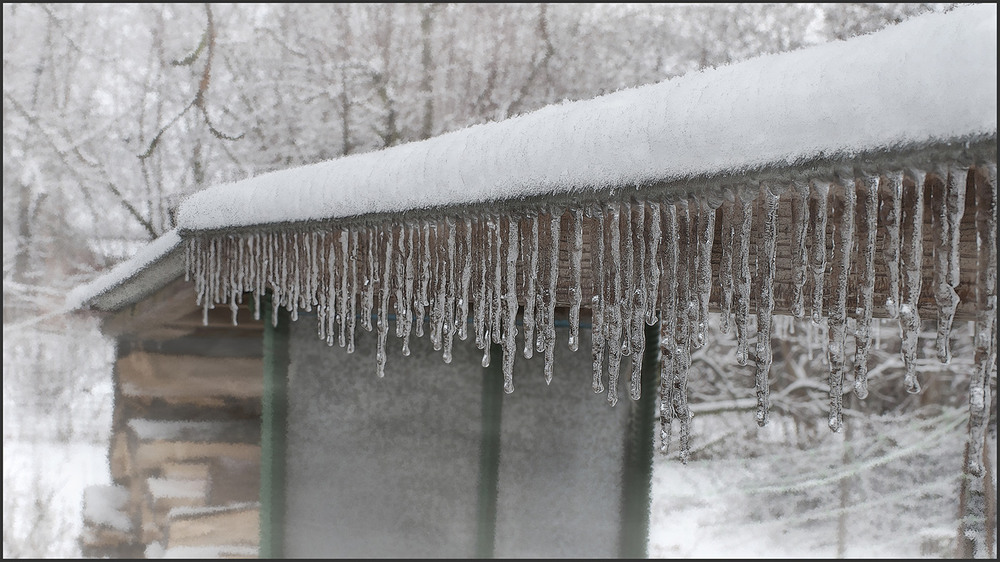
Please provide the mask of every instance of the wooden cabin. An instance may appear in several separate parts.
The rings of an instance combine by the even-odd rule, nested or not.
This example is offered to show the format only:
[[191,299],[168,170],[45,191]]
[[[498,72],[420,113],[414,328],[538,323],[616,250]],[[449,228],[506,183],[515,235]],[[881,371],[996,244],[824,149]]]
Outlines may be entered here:
[[[435,138],[208,188],[181,204],[178,227],[121,269],[75,295],[78,301],[109,314],[106,331],[118,338],[113,475],[129,491],[130,545],[171,549],[212,544],[221,555],[258,551],[261,556],[516,557],[645,556],[656,411],[661,447],[676,438],[683,461],[689,436],[686,379],[691,349],[709,343],[703,326],[710,312],[719,312],[741,341],[738,371],[754,373],[757,424],[768,423],[771,320],[775,314],[812,315],[828,334],[831,371],[816,376],[830,386],[830,428],[839,431],[844,392],[864,397],[871,318],[899,318],[906,366],[913,366],[921,318],[938,321],[938,357],[948,360],[953,322],[976,321],[976,371],[971,389],[965,509],[982,516],[968,519],[962,536],[983,537],[996,517],[981,501],[988,494],[990,382],[996,373],[996,6],[980,5],[919,17],[868,36],[758,59],[449,133]],[[907,389],[919,393],[920,381],[908,371]],[[259,518],[259,541],[247,527]]]

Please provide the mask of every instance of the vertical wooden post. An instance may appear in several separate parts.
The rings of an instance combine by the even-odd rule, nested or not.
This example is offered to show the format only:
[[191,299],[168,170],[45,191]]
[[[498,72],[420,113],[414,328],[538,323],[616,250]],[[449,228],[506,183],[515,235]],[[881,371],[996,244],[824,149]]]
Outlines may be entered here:
[[502,402],[503,398],[502,347],[498,344],[490,344],[490,366],[482,370],[482,414],[477,519],[476,558],[494,558],[501,440]]
[[622,514],[619,538],[619,556],[623,558],[646,558],[648,539],[650,514],[653,447],[656,376],[659,370],[659,325],[645,326],[645,350],[642,358],[641,397],[638,401],[630,403],[630,408],[623,463]]
[[263,355],[263,375],[264,379],[262,405],[260,507],[260,538],[259,557],[264,558],[281,558],[284,548],[285,478],[287,395],[287,385],[289,333],[290,316],[286,309],[279,307],[275,326],[271,301],[272,297],[269,293],[261,302],[264,314]]

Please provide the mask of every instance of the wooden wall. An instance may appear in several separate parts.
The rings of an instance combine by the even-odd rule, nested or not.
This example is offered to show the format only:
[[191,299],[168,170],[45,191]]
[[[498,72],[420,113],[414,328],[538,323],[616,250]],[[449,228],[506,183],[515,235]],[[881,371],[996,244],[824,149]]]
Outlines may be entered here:
[[[245,306],[240,312],[239,325],[233,327],[230,309],[210,310],[208,326],[203,325],[202,311],[196,307],[193,287],[181,279],[140,303],[105,320],[105,332],[117,339],[117,357],[114,369],[114,413],[109,458],[113,486],[89,492],[86,501],[102,505],[85,510],[85,530],[81,543],[85,556],[108,557],[178,556],[189,557],[256,557],[259,538],[260,437],[261,396],[263,387],[262,324],[254,321]],[[110,525],[86,514],[113,509],[129,524]]]

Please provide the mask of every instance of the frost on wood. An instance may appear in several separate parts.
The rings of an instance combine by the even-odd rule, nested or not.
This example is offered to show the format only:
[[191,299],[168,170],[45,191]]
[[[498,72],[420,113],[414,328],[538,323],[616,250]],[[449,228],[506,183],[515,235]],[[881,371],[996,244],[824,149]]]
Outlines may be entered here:
[[[492,345],[502,348],[503,390],[514,392],[516,356],[544,355],[543,380],[560,375],[553,358],[556,344],[578,350],[581,327],[590,329],[593,365],[592,388],[614,406],[622,394],[639,400],[643,354],[658,351],[661,450],[668,451],[674,421],[678,424],[680,458],[688,459],[691,438],[687,383],[692,350],[709,343],[708,313],[721,310],[721,330],[735,328],[738,344],[734,374],[753,364],[758,424],[768,423],[773,315],[811,316],[829,355],[830,428],[836,431],[842,426],[842,395],[853,390],[860,399],[866,396],[872,317],[899,317],[907,391],[920,391],[915,372],[921,317],[937,318],[939,359],[948,361],[953,320],[976,309],[976,372],[969,398],[975,421],[969,444],[982,453],[983,417],[989,408],[988,380],[996,359],[996,164],[972,167],[946,162],[927,169],[901,168],[882,171],[843,169],[780,181],[721,186],[710,199],[650,190],[599,199],[513,204],[491,208],[466,207],[314,223],[310,226],[262,227],[256,230],[190,234],[186,241],[187,268],[202,306],[238,308],[248,296],[258,314],[264,293],[270,291],[272,307],[316,312],[319,338],[353,352],[356,329],[378,332],[375,372],[383,377],[388,345],[400,345],[406,356],[411,337],[427,337],[449,363],[454,339],[465,340],[472,334],[487,367]],[[659,323],[659,350],[646,350],[644,328]],[[569,322],[568,341],[556,342],[556,323]],[[924,272],[925,246],[934,266]],[[398,344],[387,339],[393,322]],[[967,198],[976,211],[965,212]]]

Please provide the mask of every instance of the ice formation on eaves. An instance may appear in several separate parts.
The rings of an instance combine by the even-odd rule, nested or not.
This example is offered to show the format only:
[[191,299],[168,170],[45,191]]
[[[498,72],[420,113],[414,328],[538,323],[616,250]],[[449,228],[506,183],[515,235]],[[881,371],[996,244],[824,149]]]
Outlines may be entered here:
[[[544,354],[544,379],[549,382],[558,370],[552,359],[556,344],[578,349],[580,322],[591,324],[594,392],[605,393],[613,406],[623,394],[639,399],[645,326],[659,324],[661,434],[663,451],[669,444],[672,422],[678,420],[681,459],[687,459],[690,437],[687,379],[693,349],[705,344],[708,307],[737,310],[732,320],[739,340],[739,364],[754,363],[758,425],[768,421],[771,320],[781,291],[783,308],[804,316],[809,301],[829,342],[830,429],[841,427],[843,394],[852,388],[863,399],[872,316],[894,310],[893,295],[903,295],[898,312],[909,391],[919,390],[914,367],[921,309],[937,308],[940,340],[947,344],[958,303],[946,297],[963,283],[961,262],[977,300],[977,374],[969,401],[978,412],[988,396],[984,386],[996,357],[996,210],[995,161],[974,165],[950,163],[933,171],[909,169],[880,173],[841,169],[823,176],[732,187],[721,202],[645,194],[557,207],[546,205],[500,210],[474,209],[381,222],[322,223],[238,232],[193,234],[186,242],[187,271],[194,280],[199,302],[207,309],[228,304],[235,315],[245,293],[251,293],[259,317],[260,297],[270,290],[274,309],[285,306],[295,321],[299,310],[317,311],[319,337],[350,352],[357,324],[378,334],[376,373],[384,376],[391,313],[396,318],[396,336],[406,355],[410,336],[427,337],[449,362],[453,340],[473,337],[488,366],[491,344],[501,346],[505,392],[515,391],[514,365],[518,352]],[[962,210],[948,202],[963,201],[967,189],[975,201],[975,241],[961,236]],[[933,237],[933,296],[921,298],[924,237]],[[934,233],[923,233],[924,193],[935,205]],[[570,318],[568,341],[556,341],[556,318]],[[854,337],[853,386],[850,381],[850,338]],[[976,253],[970,257],[960,251],[971,244]],[[883,288],[874,299],[876,279]]]

